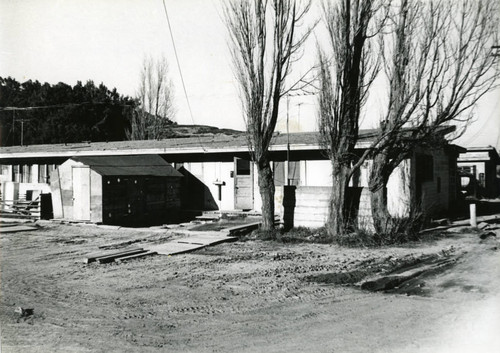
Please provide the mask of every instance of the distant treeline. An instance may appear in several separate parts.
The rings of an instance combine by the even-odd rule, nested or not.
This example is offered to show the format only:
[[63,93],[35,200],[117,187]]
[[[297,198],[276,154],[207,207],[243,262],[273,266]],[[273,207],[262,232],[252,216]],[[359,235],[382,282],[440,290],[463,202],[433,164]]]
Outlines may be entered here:
[[10,77],[4,78],[0,77],[0,146],[24,145],[79,142],[88,141],[114,141],[126,139],[126,132],[130,127],[131,117],[138,105],[137,101],[130,97],[121,95],[115,89],[110,90],[103,84],[96,86],[93,81],[87,81],[84,85],[80,81],[73,87],[61,82],[54,85],[31,80],[21,83]]

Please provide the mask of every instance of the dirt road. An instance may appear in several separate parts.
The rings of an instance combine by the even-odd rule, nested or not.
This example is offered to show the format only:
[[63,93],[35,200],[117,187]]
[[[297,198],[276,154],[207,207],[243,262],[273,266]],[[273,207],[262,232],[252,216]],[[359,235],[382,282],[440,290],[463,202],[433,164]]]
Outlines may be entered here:
[[[0,293],[1,352],[10,352],[495,352],[500,351],[500,266],[499,235],[481,241],[476,234],[449,233],[438,240],[401,247],[387,247],[376,249],[352,249],[320,244],[285,244],[267,241],[253,241],[226,243],[183,255],[150,257],[117,264],[84,264],[83,258],[105,244],[129,242],[136,245],[162,242],[183,235],[171,230],[143,231],[44,223],[38,231],[1,234],[0,263],[1,274]],[[362,291],[356,284],[364,278],[381,274],[426,255],[457,258],[456,264],[442,273],[425,278],[423,296]],[[18,306],[35,309],[33,320],[19,320],[14,310]]]

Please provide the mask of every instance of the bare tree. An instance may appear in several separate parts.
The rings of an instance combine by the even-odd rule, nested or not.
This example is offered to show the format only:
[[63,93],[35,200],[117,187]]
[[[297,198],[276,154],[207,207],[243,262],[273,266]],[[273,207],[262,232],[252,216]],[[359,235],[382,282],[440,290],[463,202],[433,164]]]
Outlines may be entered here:
[[299,51],[311,30],[307,29],[298,36],[296,31],[310,7],[310,3],[298,7],[295,0],[237,0],[226,3],[224,10],[226,23],[230,36],[230,49],[232,53],[236,79],[239,85],[244,118],[245,120],[249,147],[253,161],[257,168],[259,189],[262,200],[262,230],[274,229],[274,199],[275,189],[269,154],[269,148],[277,121],[281,98],[286,94],[285,81],[290,72],[291,65],[300,55]]
[[359,125],[362,108],[366,101],[368,90],[377,74],[379,67],[377,56],[373,54],[369,38],[376,35],[382,26],[383,19],[376,18],[377,12],[382,9],[382,5],[376,0],[343,0],[335,3],[325,3],[323,7],[330,41],[331,59],[320,49],[319,54],[319,127],[321,142],[328,154],[332,167],[332,190],[327,225],[328,233],[332,236],[337,236],[344,233],[347,225],[346,208],[346,196],[349,181],[354,171],[360,167],[365,156],[355,156],[355,146],[358,139]]
[[168,126],[172,124],[175,115],[175,111],[173,103],[173,90],[171,82],[168,77],[168,65],[166,59],[163,57],[157,60],[150,58],[144,58],[140,79],[140,83],[136,99],[138,100],[139,106],[136,110],[131,122],[131,128],[128,134],[128,138],[132,140],[160,139],[168,136]]
[[381,121],[379,137],[372,147],[373,163],[369,179],[369,188],[371,192],[372,213],[376,232],[382,234],[388,232],[392,226],[392,220],[387,208],[387,184],[390,176],[394,170],[418,145],[431,144],[442,137],[443,128],[451,124],[461,123],[464,129],[473,121],[472,109],[479,99],[498,85],[500,70],[491,51],[493,45],[497,43],[499,5],[497,0],[430,1],[423,3],[413,0],[401,0],[394,3],[389,27],[390,39],[383,41],[383,59],[389,84],[386,112]]

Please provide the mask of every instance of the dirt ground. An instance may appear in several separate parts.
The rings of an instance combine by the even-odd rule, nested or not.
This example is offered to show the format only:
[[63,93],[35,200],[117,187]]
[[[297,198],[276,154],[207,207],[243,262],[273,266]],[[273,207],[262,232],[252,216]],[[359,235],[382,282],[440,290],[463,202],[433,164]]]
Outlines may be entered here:
[[[117,264],[84,264],[85,255],[96,252],[101,245],[129,243],[135,245],[162,242],[185,235],[173,230],[153,229],[149,230],[56,224],[46,222],[36,231],[0,234],[0,300],[1,352],[331,352],[500,352],[500,271],[499,230],[496,236],[482,240],[472,232],[445,232],[437,239],[400,247],[366,248],[345,248],[333,245],[302,243],[289,244],[256,240],[225,243],[186,254],[171,256],[158,255]],[[456,259],[450,268],[422,279],[420,295],[397,293],[371,292],[360,289],[359,282],[429,256]],[[34,309],[34,319],[18,321],[17,306]]]

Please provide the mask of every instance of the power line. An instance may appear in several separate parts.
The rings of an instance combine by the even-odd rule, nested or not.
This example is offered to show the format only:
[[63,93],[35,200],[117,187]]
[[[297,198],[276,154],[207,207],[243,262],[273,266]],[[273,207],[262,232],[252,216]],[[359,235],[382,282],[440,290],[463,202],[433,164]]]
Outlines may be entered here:
[[45,109],[51,109],[68,107],[73,106],[92,105],[92,104],[96,105],[101,104],[110,104],[114,106],[118,106],[131,107],[131,105],[127,104],[115,104],[108,102],[83,102],[81,103],[67,103],[51,105],[40,106],[18,107],[0,107],[0,112],[3,111],[25,111]]
[[171,39],[178,69],[181,81],[183,88],[183,90],[187,103],[190,114],[193,123],[194,125],[194,119],[193,115],[186,88],[182,72],[178,55],[172,30],[165,1],[166,0],[163,0],[163,5],[164,9]]
[[[184,93],[188,108],[193,125],[195,125],[194,117],[192,111],[185,84],[181,68],[179,57],[177,51],[173,34],[166,5],[165,0],[162,0],[165,14],[172,43],[177,65]],[[198,137],[201,146],[204,151],[206,151],[202,143],[200,138]]]
[[[485,132],[484,129],[489,123],[492,117],[496,116],[496,112],[497,108],[499,105],[500,101],[497,101],[492,109],[490,114],[483,122],[479,129],[471,136],[467,138],[464,142],[465,145],[467,145],[474,142],[475,139],[479,136]],[[500,128],[499,130],[499,139],[500,137]]]

